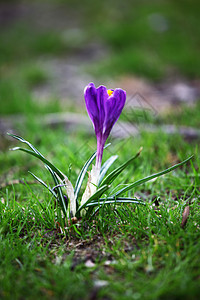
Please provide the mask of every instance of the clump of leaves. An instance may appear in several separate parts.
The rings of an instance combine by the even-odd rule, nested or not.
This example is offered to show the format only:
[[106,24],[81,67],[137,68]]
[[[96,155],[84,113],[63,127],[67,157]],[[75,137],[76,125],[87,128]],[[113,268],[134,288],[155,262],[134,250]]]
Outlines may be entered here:
[[[52,187],[48,186],[44,181],[32,173],[29,173],[52,194],[59,203],[65,216],[68,217],[75,217],[79,218],[81,214],[85,214],[85,218],[90,218],[98,211],[101,206],[114,203],[115,205],[123,203],[146,204],[140,199],[129,197],[124,197],[123,195],[130,190],[146,182],[170,172],[188,162],[193,157],[191,156],[182,162],[162,171],[146,177],[129,184],[125,187],[112,194],[112,188],[114,180],[140,155],[142,148],[138,151],[138,153],[126,162],[114,170],[106,176],[107,172],[118,156],[116,155],[111,156],[101,167],[98,186],[96,186],[96,192],[88,198],[84,204],[79,196],[83,181],[89,168],[96,156],[96,152],[88,159],[81,170],[76,182],[74,188],[65,174],[43,156],[33,145],[21,137],[13,134],[8,134],[23,143],[27,144],[31,149],[31,150],[24,148],[16,147],[11,150],[20,150],[34,156],[44,163],[45,166],[50,173],[53,179],[55,185]],[[115,209],[117,209],[116,205]]]
[[[114,180],[140,155],[142,148],[130,159],[107,175],[108,170],[117,158],[117,154],[112,156],[102,165],[102,158],[104,149],[106,148],[105,143],[109,135],[112,128],[118,119],[124,106],[126,98],[126,92],[121,89],[108,90],[103,86],[96,88],[92,82],[85,89],[85,98],[87,111],[93,123],[97,140],[97,150],[85,163],[78,177],[74,187],[66,175],[62,172],[53,164],[44,157],[31,143],[19,136],[11,134],[9,135],[23,143],[29,146],[31,150],[24,148],[16,147],[12,150],[21,150],[37,158],[44,163],[45,166],[52,176],[54,183],[53,187],[48,186],[42,179],[31,173],[33,177],[47,189],[55,198],[59,203],[65,217],[70,218],[74,217],[78,218],[83,215],[88,219],[94,216],[101,206],[111,204],[115,204],[115,210],[117,210],[117,205],[123,203],[145,204],[142,200],[137,198],[124,196],[128,191],[146,182],[172,171],[190,160],[192,156],[182,162],[162,171],[133,182],[118,190],[112,189]],[[80,191],[86,174],[88,174],[88,181],[82,197],[80,197]],[[96,157],[96,163],[92,166],[91,171],[88,171],[89,168]]]

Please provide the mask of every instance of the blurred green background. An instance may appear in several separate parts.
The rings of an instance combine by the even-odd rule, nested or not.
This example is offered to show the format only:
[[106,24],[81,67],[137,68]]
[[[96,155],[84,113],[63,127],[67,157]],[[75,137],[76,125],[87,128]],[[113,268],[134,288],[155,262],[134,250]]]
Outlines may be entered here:
[[[146,78],[151,81],[156,83],[173,78],[185,78],[189,80],[198,80],[200,76],[200,61],[199,57],[200,39],[199,13],[200,3],[196,0],[136,0],[132,1],[108,0],[89,0],[81,1],[73,0],[9,1],[0,2],[0,115],[23,112],[28,113],[35,112],[52,112],[71,109],[69,102],[61,103],[55,93],[46,97],[52,101],[35,101],[40,93],[39,87],[54,84],[54,79],[51,78],[53,71],[48,71],[48,63],[54,61],[53,70],[57,59],[61,59],[61,66],[63,61],[67,61],[72,67],[75,60],[76,67],[80,67],[80,72],[84,78],[84,72],[90,74],[87,78],[117,78],[124,75],[132,75]],[[71,96],[64,92],[66,98]],[[36,89],[38,93],[32,93]]]

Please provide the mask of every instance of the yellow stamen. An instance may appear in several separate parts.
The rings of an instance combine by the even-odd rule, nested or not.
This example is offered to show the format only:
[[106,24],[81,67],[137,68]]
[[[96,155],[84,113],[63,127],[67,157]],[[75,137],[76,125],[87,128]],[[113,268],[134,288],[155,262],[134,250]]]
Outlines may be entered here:
[[112,90],[107,90],[109,96],[110,96],[114,93],[113,92]]

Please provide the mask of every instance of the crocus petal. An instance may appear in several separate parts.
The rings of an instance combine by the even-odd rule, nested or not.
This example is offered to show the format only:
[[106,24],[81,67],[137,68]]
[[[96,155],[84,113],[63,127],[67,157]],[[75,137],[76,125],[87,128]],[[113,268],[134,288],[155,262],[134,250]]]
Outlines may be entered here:
[[109,135],[112,128],[118,119],[120,115],[125,104],[126,98],[126,92],[121,89],[115,89],[113,94],[107,100],[105,104],[105,113],[104,132],[104,139],[107,139],[108,135]]
[[116,88],[113,93],[113,97],[115,97],[122,108],[122,110],[125,104],[126,98],[126,92],[123,90],[119,88]]
[[99,127],[99,111],[97,101],[97,92],[95,87],[93,83],[91,83],[87,85],[84,91],[84,94],[87,111],[89,115],[91,120],[92,120],[95,130]]
[[101,132],[103,131],[103,127],[105,116],[105,104],[106,100],[108,97],[108,95],[107,90],[105,86],[100,86],[96,89],[97,93],[97,102],[99,114],[99,131]]

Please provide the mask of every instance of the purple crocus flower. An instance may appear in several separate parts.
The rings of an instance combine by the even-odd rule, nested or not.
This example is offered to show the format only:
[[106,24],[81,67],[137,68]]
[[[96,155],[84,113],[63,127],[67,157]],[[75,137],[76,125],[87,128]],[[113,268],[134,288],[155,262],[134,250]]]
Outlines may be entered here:
[[109,90],[104,86],[95,87],[94,83],[89,83],[86,87],[84,91],[86,106],[89,115],[93,123],[97,139],[97,149],[96,168],[100,169],[102,160],[103,150],[106,141],[114,124],[115,124],[119,117],[125,104],[126,98],[126,93],[123,89],[118,88],[114,90]]

